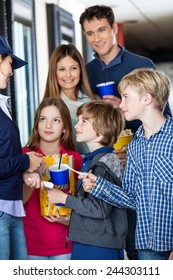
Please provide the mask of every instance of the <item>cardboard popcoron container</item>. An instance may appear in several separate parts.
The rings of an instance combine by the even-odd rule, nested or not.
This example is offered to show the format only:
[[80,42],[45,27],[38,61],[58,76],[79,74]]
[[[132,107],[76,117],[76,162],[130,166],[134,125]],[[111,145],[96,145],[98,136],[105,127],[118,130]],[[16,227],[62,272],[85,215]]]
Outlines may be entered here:
[[[40,189],[40,210],[41,216],[49,216],[49,214],[56,216],[56,210],[58,209],[60,215],[66,215],[71,213],[71,209],[68,208],[64,206],[57,206],[56,204],[50,203],[48,199],[46,190]],[[60,156],[59,154],[55,155],[52,155],[43,157],[43,158],[46,163],[47,167],[51,167],[50,166],[55,164],[59,164]],[[70,170],[69,173],[69,191],[71,195],[74,195],[76,193],[75,176],[74,172]],[[63,154],[62,156],[61,163],[64,164],[64,163],[70,165],[73,169],[74,167],[74,159],[72,155]],[[47,171],[46,174],[42,174],[42,178],[43,177],[45,181],[51,181],[49,171]],[[60,189],[60,186],[54,186],[55,188]]]
[[114,149],[119,150],[124,148],[128,146],[127,145],[131,142],[133,138],[133,134],[131,130],[130,129],[126,129],[125,131],[124,129],[118,138],[117,142],[114,145]]

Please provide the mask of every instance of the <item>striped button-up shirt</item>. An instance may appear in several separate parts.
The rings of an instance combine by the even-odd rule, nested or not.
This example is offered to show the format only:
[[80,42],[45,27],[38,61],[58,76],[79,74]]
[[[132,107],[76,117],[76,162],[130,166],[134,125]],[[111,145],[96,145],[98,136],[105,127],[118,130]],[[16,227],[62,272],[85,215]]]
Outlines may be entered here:
[[142,125],[138,130],[133,140],[128,146],[127,163],[123,180],[123,187],[121,188],[110,183],[100,177],[97,178],[96,183],[97,186],[91,190],[91,194],[109,203],[121,208],[122,207],[136,209],[137,214],[136,237],[136,249],[150,249],[156,251],[169,251],[173,250],[173,122],[171,118],[167,118],[166,122],[162,126],[158,132],[154,134],[148,139],[145,137]]

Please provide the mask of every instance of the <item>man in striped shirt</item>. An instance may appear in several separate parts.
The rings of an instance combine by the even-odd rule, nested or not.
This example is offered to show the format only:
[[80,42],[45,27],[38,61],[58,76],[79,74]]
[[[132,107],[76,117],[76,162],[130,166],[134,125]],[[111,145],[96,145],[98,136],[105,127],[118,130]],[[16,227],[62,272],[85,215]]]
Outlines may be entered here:
[[168,116],[166,119],[163,114],[164,106],[168,100],[171,86],[169,78],[162,72],[152,69],[141,68],[133,71],[122,78],[119,84],[119,89],[122,99],[120,107],[124,114],[126,120],[130,121],[136,119],[142,120],[142,124],[137,131],[132,142],[128,145],[127,159],[127,163],[122,184],[122,188],[112,184],[100,177],[97,177],[92,174],[85,174],[78,178],[84,177],[83,184],[85,191],[91,191],[91,194],[109,203],[121,208],[125,208],[136,209],[137,216],[136,235],[135,245],[138,250],[138,255],[140,260],[164,260],[172,257],[173,252],[173,120]]

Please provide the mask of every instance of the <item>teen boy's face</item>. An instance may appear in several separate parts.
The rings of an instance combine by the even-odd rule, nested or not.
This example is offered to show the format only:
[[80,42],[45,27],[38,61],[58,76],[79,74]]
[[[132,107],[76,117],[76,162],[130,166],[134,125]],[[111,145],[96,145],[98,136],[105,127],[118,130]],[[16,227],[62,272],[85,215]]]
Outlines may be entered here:
[[127,86],[124,91],[121,95],[122,99],[120,104],[119,106],[123,113],[124,113],[125,119],[129,121],[137,119],[142,120],[143,113],[145,112],[145,107],[144,96],[139,96],[139,95],[136,91],[135,92],[131,86]]
[[38,126],[38,130],[40,137],[40,141],[51,142],[52,144],[52,142],[60,140],[61,136],[64,131],[65,134],[64,124],[63,122],[60,114],[59,111],[56,106],[52,105],[53,106],[48,106],[42,109],[39,120]]
[[112,27],[110,25],[106,18],[103,18],[98,20],[97,18],[93,18],[91,21],[85,20],[83,24],[85,36],[92,49],[93,49],[97,52],[100,57],[108,55],[112,50],[115,42],[115,34],[117,34],[117,26],[115,22]]
[[78,118],[78,122],[75,126],[76,132],[76,141],[79,142],[85,142],[89,148],[91,152],[95,147],[95,145],[98,145],[98,143],[101,139],[102,136],[98,136],[93,128],[92,123],[92,119],[87,119],[89,120],[84,119],[82,115],[81,114]]

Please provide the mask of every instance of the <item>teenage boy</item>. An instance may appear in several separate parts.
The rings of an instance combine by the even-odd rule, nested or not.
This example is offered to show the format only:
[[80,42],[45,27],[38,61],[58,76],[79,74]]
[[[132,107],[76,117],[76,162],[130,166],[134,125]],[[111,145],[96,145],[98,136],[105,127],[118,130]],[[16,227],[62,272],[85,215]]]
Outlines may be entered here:
[[165,260],[172,256],[173,246],[173,152],[173,121],[171,117],[165,118],[162,112],[168,99],[170,91],[170,80],[165,74],[159,71],[151,69],[139,69],[133,71],[124,77],[121,81],[118,88],[122,99],[120,107],[124,114],[126,120],[130,120],[137,119],[141,120],[142,124],[137,131],[132,142],[128,145],[127,162],[122,185],[122,189],[117,186],[111,184],[102,178],[89,174],[83,180],[84,190],[88,191],[96,185],[89,193],[115,206],[136,209],[137,216],[136,237],[135,243],[138,250],[138,255],[140,260]]

